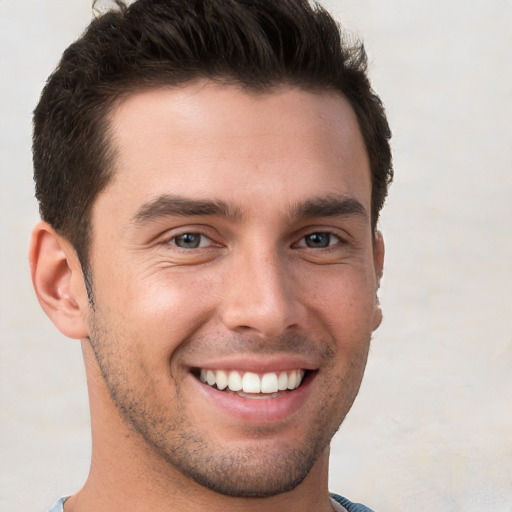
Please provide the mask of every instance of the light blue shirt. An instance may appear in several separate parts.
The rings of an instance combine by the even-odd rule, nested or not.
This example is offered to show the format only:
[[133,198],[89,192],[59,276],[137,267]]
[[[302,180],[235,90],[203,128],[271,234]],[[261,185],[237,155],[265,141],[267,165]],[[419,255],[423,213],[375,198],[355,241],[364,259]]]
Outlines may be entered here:
[[[346,508],[347,512],[373,512],[372,510],[359,503],[353,503],[346,499],[340,496],[331,493],[331,497],[337,502],[341,504]],[[63,507],[64,503],[68,497],[65,496],[59,499],[53,506],[48,512],[64,512]]]
[[65,497],[61,497],[50,509],[49,512],[64,512],[63,510],[63,506],[64,502],[68,499],[69,496],[63,496]]

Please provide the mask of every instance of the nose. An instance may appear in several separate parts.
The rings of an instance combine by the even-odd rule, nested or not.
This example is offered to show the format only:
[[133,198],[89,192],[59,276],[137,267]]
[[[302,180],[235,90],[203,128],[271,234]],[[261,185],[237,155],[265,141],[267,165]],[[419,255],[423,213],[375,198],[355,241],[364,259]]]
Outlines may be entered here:
[[287,330],[298,326],[302,314],[302,307],[296,295],[296,285],[290,270],[275,250],[270,249],[266,251],[256,250],[241,256],[232,262],[228,279],[224,282],[226,286],[221,309],[221,316],[224,324],[228,329],[239,332],[249,332],[263,338],[272,338],[282,334]]

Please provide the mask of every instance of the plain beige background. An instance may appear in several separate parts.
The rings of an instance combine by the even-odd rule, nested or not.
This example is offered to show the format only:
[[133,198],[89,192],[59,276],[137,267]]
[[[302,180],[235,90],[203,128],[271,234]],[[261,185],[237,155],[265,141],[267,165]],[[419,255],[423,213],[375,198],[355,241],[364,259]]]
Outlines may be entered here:
[[[332,444],[331,489],[367,504],[379,512],[431,511],[450,512],[512,512],[512,98],[512,2],[508,0],[328,0],[327,4],[348,29],[364,38],[370,57],[373,83],[385,103],[393,130],[396,178],[381,223],[387,243],[387,257],[381,295],[386,320],[375,336],[361,395]],[[38,220],[31,178],[31,113],[45,80],[65,47],[84,29],[92,14],[89,0],[0,0],[0,170],[1,174],[0,361],[1,456],[0,511],[45,511],[59,495],[76,491],[87,475],[90,450],[87,399],[79,343],[64,339],[45,318],[32,294],[26,256],[30,228]]]

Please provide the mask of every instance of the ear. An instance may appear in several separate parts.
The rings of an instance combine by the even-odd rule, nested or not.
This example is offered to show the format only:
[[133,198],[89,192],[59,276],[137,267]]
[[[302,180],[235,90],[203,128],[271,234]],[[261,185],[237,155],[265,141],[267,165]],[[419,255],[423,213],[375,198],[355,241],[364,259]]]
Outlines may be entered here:
[[377,282],[376,290],[374,319],[373,326],[373,330],[375,330],[380,326],[383,317],[378,296],[378,291],[380,284],[380,279],[382,278],[385,252],[385,246],[382,234],[380,231],[376,231],[374,239],[373,254],[374,252],[374,265]]
[[79,339],[88,337],[87,321],[86,323],[89,305],[81,266],[75,251],[69,242],[61,236],[46,222],[39,222],[32,232],[29,254],[29,259],[33,286],[40,304],[45,312],[59,330],[65,335],[71,338]]

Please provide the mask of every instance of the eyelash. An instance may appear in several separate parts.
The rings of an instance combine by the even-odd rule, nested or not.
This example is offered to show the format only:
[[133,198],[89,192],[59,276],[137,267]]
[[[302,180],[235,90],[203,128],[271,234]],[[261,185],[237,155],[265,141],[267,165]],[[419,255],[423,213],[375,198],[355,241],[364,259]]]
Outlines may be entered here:
[[[182,250],[191,250],[201,248],[205,248],[205,245],[202,245],[202,242],[205,241],[214,242],[211,238],[203,233],[199,232],[189,231],[174,236],[167,241],[168,244],[171,244]],[[199,244],[195,247],[180,247],[177,242],[178,239],[182,239],[187,236],[191,236],[200,237]]]
[[[295,245],[299,247],[304,247],[310,249],[330,249],[340,244],[344,243],[344,241],[338,234],[331,231],[321,230],[312,231],[302,236],[299,241]],[[327,245],[324,247],[314,247],[307,245],[307,239],[313,237],[314,235],[319,236],[328,236]]]
[[[339,244],[345,243],[344,241],[338,234],[328,231],[319,230],[317,231],[312,231],[302,236],[293,246],[311,249],[329,249]],[[173,245],[179,249],[184,250],[191,250],[204,248],[208,248],[211,244],[215,244],[211,237],[198,231],[188,231],[176,235],[166,241],[167,244]],[[307,239],[316,235],[328,236],[327,245],[324,247],[314,247],[308,244]],[[178,240],[188,236],[198,237],[200,238],[196,246],[188,247],[182,247],[178,244]],[[205,240],[208,244],[204,244]],[[335,239],[333,244],[333,239]]]

